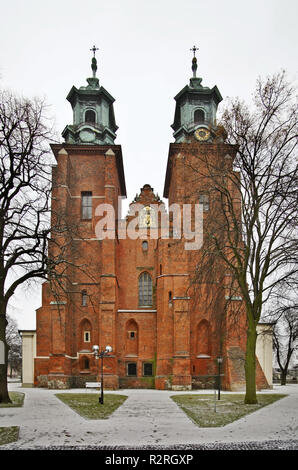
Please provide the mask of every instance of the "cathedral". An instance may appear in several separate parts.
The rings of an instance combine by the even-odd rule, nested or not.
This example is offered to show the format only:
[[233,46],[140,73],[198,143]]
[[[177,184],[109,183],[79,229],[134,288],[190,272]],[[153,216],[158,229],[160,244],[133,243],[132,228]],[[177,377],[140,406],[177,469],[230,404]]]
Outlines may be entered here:
[[[197,294],[192,280],[196,265],[196,255],[200,247],[200,240],[193,240],[180,230],[171,208],[181,209],[185,203],[199,206],[199,213],[204,222],[212,213],[212,200],[206,181],[192,177],[197,155],[203,152],[211,159],[234,159],[237,150],[225,142],[224,135],[217,127],[216,118],[217,106],[223,100],[217,87],[210,88],[202,85],[202,79],[197,76],[197,60],[194,52],[191,77],[188,84],[175,96],[176,106],[172,127],[174,142],[170,143],[163,195],[168,204],[159,198],[149,183],[143,181],[125,219],[121,219],[121,200],[126,197],[126,188],[121,145],[114,144],[117,128],[113,106],[114,99],[98,81],[95,48],[91,64],[92,73],[85,86],[72,87],[67,97],[73,111],[73,123],[66,126],[62,133],[64,143],[50,145],[57,163],[53,168],[52,217],[65,215],[77,227],[68,247],[69,263],[63,296],[56,296],[48,280],[42,285],[42,305],[36,312],[36,349],[34,361],[34,386],[54,388],[73,388],[84,387],[86,383],[100,381],[100,362],[94,351],[106,351],[103,361],[104,388],[108,389],[135,388],[154,388],[164,390],[188,390],[214,387],[220,364],[222,387],[227,390],[242,390],[245,385],[244,365],[245,347],[245,312],[241,297],[235,297],[234,302],[242,312],[237,331],[231,330],[227,313],[224,321],[217,321],[223,314],[223,303],[208,304],[204,296]],[[257,386],[267,389],[270,384],[261,362],[257,360]],[[50,247],[53,251],[63,238],[62,234]]]

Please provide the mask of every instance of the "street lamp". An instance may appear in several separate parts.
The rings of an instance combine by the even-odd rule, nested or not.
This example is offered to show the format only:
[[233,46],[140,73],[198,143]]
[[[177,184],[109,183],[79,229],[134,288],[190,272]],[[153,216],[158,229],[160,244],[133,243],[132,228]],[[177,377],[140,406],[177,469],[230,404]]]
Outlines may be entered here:
[[218,400],[220,400],[221,381],[221,365],[223,361],[223,358],[221,357],[217,357],[218,369]]
[[112,347],[110,346],[106,346],[105,350],[101,351],[100,353],[99,348],[99,346],[98,345],[94,345],[92,348],[94,355],[96,359],[101,358],[101,393],[99,398],[99,402],[100,404],[104,404],[103,383],[103,360],[104,356],[107,356],[111,351],[112,353]]

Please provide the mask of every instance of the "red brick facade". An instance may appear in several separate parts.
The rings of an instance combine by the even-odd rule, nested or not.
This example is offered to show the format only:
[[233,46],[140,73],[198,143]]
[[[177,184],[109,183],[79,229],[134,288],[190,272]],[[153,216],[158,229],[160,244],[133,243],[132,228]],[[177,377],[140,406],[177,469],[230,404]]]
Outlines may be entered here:
[[[242,319],[235,330],[229,326],[229,316],[222,322],[217,321],[221,314],[220,303],[213,312],[191,286],[191,279],[196,259],[196,252],[185,250],[185,239],[161,238],[160,217],[149,238],[140,239],[122,238],[116,230],[117,236],[99,240],[96,231],[100,217],[97,206],[104,203],[112,205],[118,215],[118,197],[126,195],[120,145],[78,145],[63,144],[51,146],[58,163],[53,172],[53,213],[62,211],[79,224],[80,231],[72,246],[74,263],[88,266],[88,270],[73,270],[67,288],[68,294],[64,301],[59,301],[51,294],[48,283],[43,284],[42,305],[37,311],[37,357],[35,361],[35,385],[56,388],[84,386],[85,381],[99,380],[99,361],[93,355],[92,346],[96,344],[103,350],[108,344],[114,349],[104,360],[104,386],[111,389],[134,387],[178,390],[213,386],[217,369],[216,356],[223,355],[223,388],[236,390],[244,386],[245,316],[241,300],[234,301],[242,310]],[[194,162],[203,149],[210,159],[222,159],[228,154],[233,156],[234,150],[225,144],[194,143],[171,144],[166,178],[165,195],[171,204],[197,203],[197,195],[208,183],[195,175],[185,160]],[[149,185],[145,185],[131,207],[133,213],[134,204],[158,207],[161,212],[166,210]],[[82,214],[82,193],[91,193],[92,218],[83,219]],[[258,365],[257,377],[258,386],[266,386],[265,378]],[[126,220],[126,228],[134,218],[132,213]],[[212,296],[211,286],[205,286]]]

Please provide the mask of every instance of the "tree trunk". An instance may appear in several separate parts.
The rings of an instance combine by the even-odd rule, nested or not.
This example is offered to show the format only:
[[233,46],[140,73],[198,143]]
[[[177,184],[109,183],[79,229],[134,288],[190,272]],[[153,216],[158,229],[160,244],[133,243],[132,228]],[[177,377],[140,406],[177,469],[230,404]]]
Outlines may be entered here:
[[7,383],[7,375],[8,353],[8,346],[5,339],[5,331],[7,322],[5,314],[0,314],[0,340],[4,345],[4,358],[0,358],[0,403],[11,403],[8,392]]
[[247,333],[246,350],[245,367],[246,387],[245,404],[257,404],[256,387],[256,359],[255,355],[256,347],[256,341],[257,337],[256,328],[253,324],[248,328]]
[[281,374],[281,385],[286,385],[287,372],[286,371],[282,371]]
[[0,366],[0,403],[11,403],[11,401],[9,397],[7,385],[7,366],[2,364]]

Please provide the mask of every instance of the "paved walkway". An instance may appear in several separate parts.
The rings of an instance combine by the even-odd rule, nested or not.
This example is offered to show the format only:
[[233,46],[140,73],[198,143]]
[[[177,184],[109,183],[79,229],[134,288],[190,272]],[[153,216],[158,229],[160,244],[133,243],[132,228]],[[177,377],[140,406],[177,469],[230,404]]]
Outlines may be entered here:
[[[288,396],[239,420],[220,428],[198,428],[169,397],[180,392],[150,390],[121,390],[108,393],[123,394],[129,396],[124,404],[119,408],[106,420],[88,420],[81,417],[56,397],[57,390],[52,390],[37,388],[22,388],[20,384],[12,383],[8,385],[10,391],[17,391],[25,393],[25,400],[23,408],[0,408],[0,426],[20,426],[20,433],[18,443],[1,446],[1,449],[27,449],[39,446],[85,446],[89,445],[102,446],[133,446],[152,445],[169,446],[187,444],[220,443],[278,440],[298,440],[298,385],[274,386],[274,390],[265,390],[261,393],[284,393]],[[90,390],[65,390],[65,392],[73,392],[98,393]],[[183,392],[184,393],[205,393],[209,391]]]

